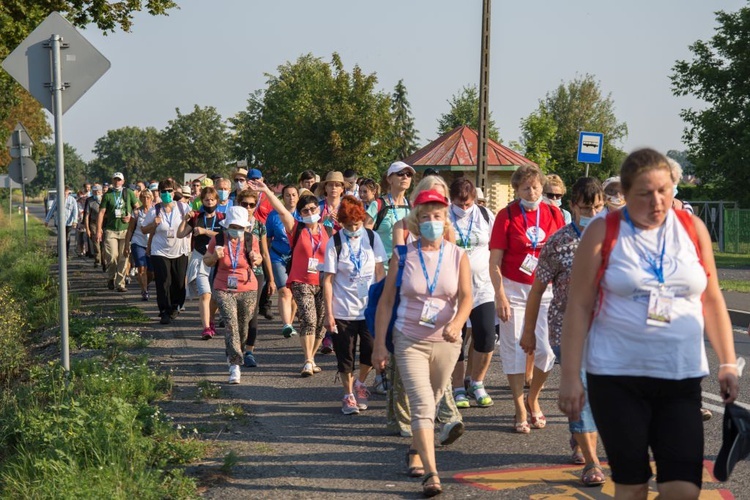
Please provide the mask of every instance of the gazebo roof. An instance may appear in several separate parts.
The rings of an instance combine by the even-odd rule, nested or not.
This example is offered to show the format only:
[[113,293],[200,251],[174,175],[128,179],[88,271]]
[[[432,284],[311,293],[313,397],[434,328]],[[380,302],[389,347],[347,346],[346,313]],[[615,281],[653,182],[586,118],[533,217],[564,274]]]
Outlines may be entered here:
[[[406,163],[419,170],[431,167],[438,169],[459,170],[476,170],[477,160],[478,133],[464,124],[445,134],[403,160]],[[487,167],[495,167],[491,170],[513,170],[522,165],[537,165],[535,163],[516,152],[488,138],[487,159]]]

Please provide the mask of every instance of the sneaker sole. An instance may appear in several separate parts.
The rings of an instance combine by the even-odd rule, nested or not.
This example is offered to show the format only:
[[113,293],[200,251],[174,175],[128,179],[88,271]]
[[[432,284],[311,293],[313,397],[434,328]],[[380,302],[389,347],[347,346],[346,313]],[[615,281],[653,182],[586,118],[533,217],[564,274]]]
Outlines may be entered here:
[[471,407],[470,403],[468,402],[460,402],[462,403],[456,402],[456,407],[460,409],[467,409]]
[[455,425],[448,434],[447,438],[443,441],[441,441],[441,445],[446,446],[452,444],[462,436],[465,430],[465,426],[463,424]]
[[342,414],[347,415],[354,415],[359,414],[359,410],[348,410],[342,409]]
[[477,402],[477,406],[481,408],[488,408],[494,405],[494,401],[490,401],[489,403],[481,403]]
[[234,385],[240,384],[240,380],[229,380],[229,382],[227,383]]

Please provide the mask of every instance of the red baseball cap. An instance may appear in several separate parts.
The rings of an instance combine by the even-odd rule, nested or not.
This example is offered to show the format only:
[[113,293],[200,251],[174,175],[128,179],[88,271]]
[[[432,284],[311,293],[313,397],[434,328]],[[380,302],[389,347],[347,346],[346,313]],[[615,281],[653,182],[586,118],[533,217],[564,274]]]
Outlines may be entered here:
[[447,206],[449,205],[447,198],[435,190],[426,190],[419,193],[414,202],[414,205],[418,205],[428,203],[438,203]]

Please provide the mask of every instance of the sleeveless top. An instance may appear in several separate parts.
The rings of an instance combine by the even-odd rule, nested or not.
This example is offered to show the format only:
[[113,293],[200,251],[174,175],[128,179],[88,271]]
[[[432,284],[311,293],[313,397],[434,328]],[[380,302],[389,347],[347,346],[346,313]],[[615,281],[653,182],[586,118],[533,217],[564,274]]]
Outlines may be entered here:
[[[643,376],[675,380],[705,376],[709,373],[704,344],[704,323],[701,296],[707,285],[707,276],[697,257],[695,246],[673,212],[669,210],[665,222],[658,228],[649,230],[633,229],[626,221],[621,221],[617,242],[612,250],[609,263],[601,283],[603,295],[601,307],[590,328],[587,344],[586,367],[588,372],[599,375]],[[665,249],[663,264],[665,288],[673,293],[671,320],[668,326],[653,326],[646,323],[650,292],[659,288],[659,283],[645,256],[659,261],[663,244]]]

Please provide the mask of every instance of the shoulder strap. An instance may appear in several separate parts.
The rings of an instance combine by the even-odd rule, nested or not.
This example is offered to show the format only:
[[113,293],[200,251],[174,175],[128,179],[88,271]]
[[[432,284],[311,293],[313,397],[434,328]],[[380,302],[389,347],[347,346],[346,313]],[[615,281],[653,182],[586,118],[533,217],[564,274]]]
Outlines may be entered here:
[[224,244],[224,235],[223,231],[219,231],[215,236],[216,246],[223,246]]
[[160,216],[161,208],[161,203],[157,203],[155,206],[155,209],[156,217],[158,217]]
[[334,241],[334,245],[336,250],[337,261],[340,256],[342,244],[341,236],[339,232],[338,232],[333,236]]
[[702,259],[702,255],[699,241],[692,214],[690,212],[683,210],[673,210],[675,215],[686,231],[696,250],[697,256],[701,265],[705,271],[705,266]]
[[248,262],[252,268],[252,264],[250,261],[250,255],[253,249],[253,239],[254,235],[253,235],[252,229],[249,231],[245,231],[244,237],[245,247],[245,255]]
[[605,218],[606,225],[605,234],[601,249],[601,264],[597,273],[596,282],[599,283],[602,279],[608,265],[610,255],[618,239],[620,222],[620,215],[619,211],[614,211],[607,214]]
[[480,205],[477,205],[481,213],[481,214],[486,222],[489,223],[490,219],[488,210],[484,207]]
[[384,219],[390,207],[383,196],[382,196],[377,199],[378,206],[378,210],[376,216],[375,222],[373,228],[373,230],[377,231]]
[[396,287],[399,289],[402,283],[403,270],[404,270],[408,247],[407,245],[397,245],[396,249],[399,255],[398,271],[397,274]]
[[374,242],[375,234],[373,230],[365,228],[366,231],[368,236],[368,240],[370,245],[370,247],[374,252]]
[[294,250],[298,240],[305,226],[302,222],[298,221],[294,232],[292,236],[292,240],[290,242],[290,253],[289,260],[287,263],[287,268],[290,269],[292,260],[294,255]]

